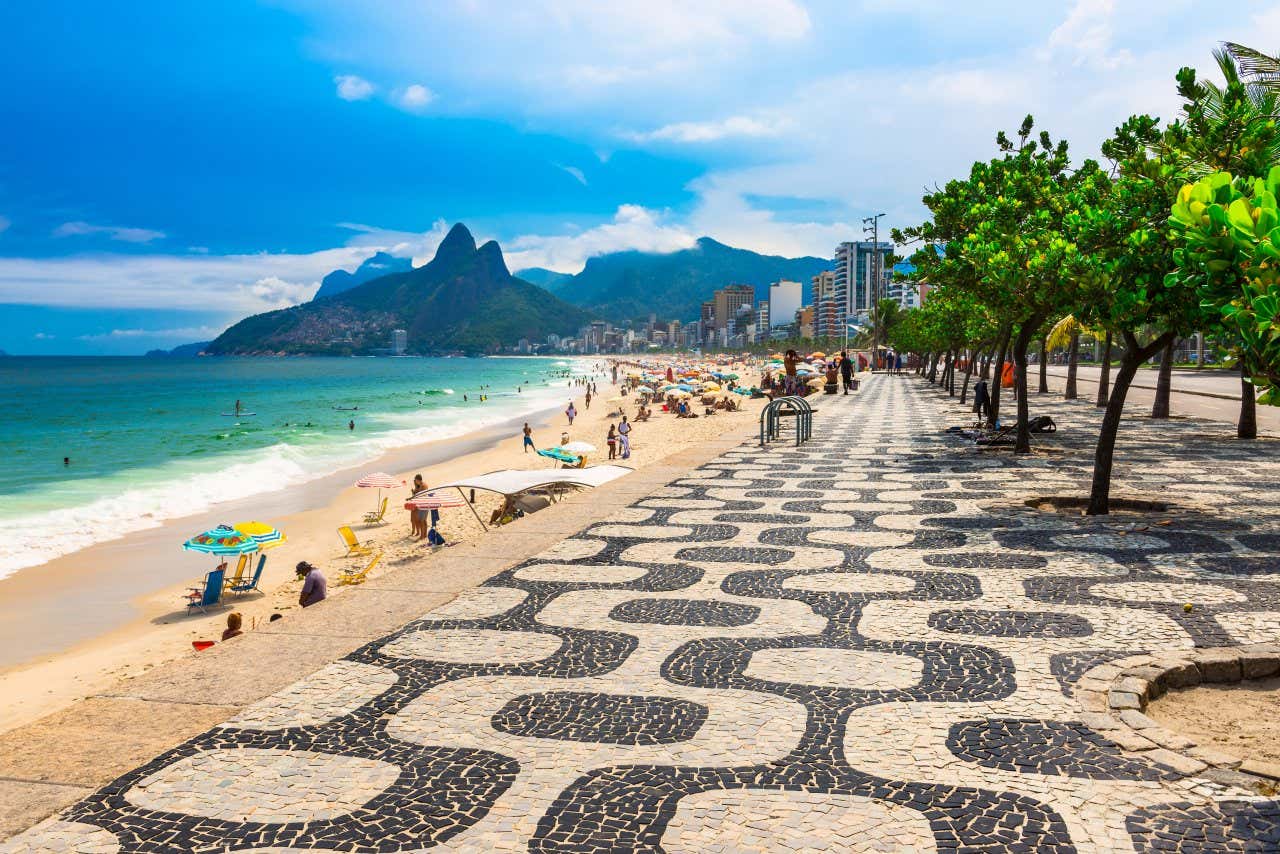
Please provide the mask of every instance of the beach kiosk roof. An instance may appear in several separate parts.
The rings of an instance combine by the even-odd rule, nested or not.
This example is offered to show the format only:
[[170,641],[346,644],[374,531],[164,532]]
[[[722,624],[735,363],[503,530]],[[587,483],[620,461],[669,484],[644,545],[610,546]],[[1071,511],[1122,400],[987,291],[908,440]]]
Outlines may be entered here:
[[502,470],[461,479],[437,486],[436,491],[447,488],[476,489],[494,492],[509,496],[536,489],[558,486],[570,486],[582,488],[594,488],[632,472],[633,468],[617,465],[600,465],[582,469]]

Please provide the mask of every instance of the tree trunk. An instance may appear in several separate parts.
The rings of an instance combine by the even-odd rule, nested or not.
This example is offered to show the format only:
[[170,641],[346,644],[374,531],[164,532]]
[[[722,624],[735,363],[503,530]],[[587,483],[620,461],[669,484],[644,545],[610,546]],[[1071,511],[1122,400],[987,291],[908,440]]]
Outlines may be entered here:
[[1171,339],[1162,352],[1153,406],[1151,414],[1152,419],[1169,419],[1170,413],[1171,376],[1174,348],[1174,341]]
[[1014,454],[1030,454],[1029,407],[1027,396],[1028,389],[1027,366],[1027,350],[1034,327],[1039,325],[1039,321],[1028,321],[1022,325],[1014,342],[1013,353],[1015,368],[1015,384],[1017,404],[1017,427]]
[[1003,368],[1011,330],[1006,330],[1001,332],[994,362],[994,378],[990,386],[990,413],[988,419],[988,427],[994,428],[998,421]]
[[931,384],[936,384],[938,378],[937,373],[938,365],[940,358],[940,354],[934,353],[932,356],[928,379]]
[[1077,399],[1078,395],[1077,384],[1077,377],[1079,346],[1079,333],[1074,333],[1071,338],[1068,349],[1068,368],[1064,395],[1064,399],[1069,400]]
[[1100,368],[1100,372],[1096,403],[1097,408],[1105,408],[1108,403],[1110,388],[1110,367],[1113,337],[1111,332],[1107,332],[1105,339],[1102,362]]
[[967,394],[974,367],[974,361],[976,357],[976,351],[970,349],[966,363],[965,374],[960,397],[960,403],[962,406],[966,404]]
[[1047,377],[1048,352],[1047,347],[1047,335],[1040,340],[1039,365],[1039,384],[1038,393],[1045,394],[1049,392]]
[[1241,404],[1237,429],[1237,438],[1251,440],[1257,438],[1256,404],[1255,386],[1249,380],[1249,373],[1245,362],[1242,358],[1239,365],[1241,374]]
[[1086,511],[1087,515],[1105,515],[1109,513],[1109,496],[1114,457],[1114,448],[1127,394],[1133,379],[1142,363],[1161,348],[1173,337],[1173,333],[1166,333],[1145,348],[1140,347],[1132,333],[1124,332],[1125,350],[1109,399],[1100,430],[1095,452],[1095,461],[1088,507]]
[[949,397],[955,397],[955,372],[956,352],[953,348],[948,355],[948,389]]
[[1205,362],[1205,347],[1204,334],[1202,331],[1196,333],[1197,347],[1197,369],[1203,369]]

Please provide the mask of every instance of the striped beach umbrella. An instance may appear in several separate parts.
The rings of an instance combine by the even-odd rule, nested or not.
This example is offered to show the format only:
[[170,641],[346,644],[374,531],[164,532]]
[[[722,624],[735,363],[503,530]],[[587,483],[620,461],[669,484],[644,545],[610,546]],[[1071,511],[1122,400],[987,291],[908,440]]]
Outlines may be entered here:
[[197,535],[184,542],[182,549],[222,556],[231,556],[256,552],[261,549],[261,545],[252,537],[226,525],[222,525]]
[[257,542],[263,551],[276,547],[285,543],[287,538],[283,532],[271,525],[255,521],[235,523],[234,529],[239,532],[250,537]]
[[452,494],[438,495],[433,492],[407,499],[404,505],[406,510],[424,510],[460,507],[465,506],[466,502],[461,496]]
[[378,489],[374,512],[377,513],[381,504],[381,490],[393,488],[404,484],[404,480],[398,480],[385,472],[376,472],[364,476],[354,485],[361,488],[374,488]]

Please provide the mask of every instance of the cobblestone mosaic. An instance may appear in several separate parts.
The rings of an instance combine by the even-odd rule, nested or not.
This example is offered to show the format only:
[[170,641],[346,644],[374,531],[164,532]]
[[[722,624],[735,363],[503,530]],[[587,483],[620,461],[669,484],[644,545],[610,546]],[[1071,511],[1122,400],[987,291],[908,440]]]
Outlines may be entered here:
[[[1124,424],[1116,479],[1147,496],[1209,496],[1162,527],[1028,511],[1026,498],[1082,493],[1089,476],[1086,453],[1026,456],[965,445],[943,429],[969,418],[914,378],[875,377],[854,397],[822,398],[815,440],[801,447],[740,445],[619,512],[143,766],[1,847],[1,852],[294,850],[487,852],[1280,851],[1280,803],[1199,775],[1168,749],[1134,753],[1129,737],[1082,704],[1101,670],[1143,652],[1280,641],[1280,455],[1268,446],[1214,440],[1225,429],[1191,421]],[[1095,411],[1044,397],[1034,405],[1064,427],[1048,441],[1085,451]]]

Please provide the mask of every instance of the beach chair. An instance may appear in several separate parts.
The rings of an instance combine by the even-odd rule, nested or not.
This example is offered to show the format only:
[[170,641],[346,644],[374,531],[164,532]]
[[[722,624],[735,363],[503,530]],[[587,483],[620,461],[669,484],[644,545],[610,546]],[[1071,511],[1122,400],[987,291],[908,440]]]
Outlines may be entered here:
[[244,576],[249,560],[249,554],[240,554],[235,571],[231,576],[224,579],[224,587],[228,589],[232,588],[244,582]]
[[376,525],[385,524],[385,515],[388,504],[388,499],[384,497],[381,502],[380,508],[376,511],[372,511],[364,515],[363,522],[366,525]]
[[259,589],[258,585],[262,574],[266,559],[266,555],[260,555],[257,566],[251,578],[247,580],[243,579],[234,582],[226,587],[228,592],[240,594]]
[[366,546],[360,544],[353,531],[349,526],[342,526],[338,528],[338,533],[348,550],[343,557],[358,556],[367,556],[372,554],[372,549]]
[[368,564],[361,569],[348,569],[344,570],[338,580],[338,585],[351,585],[363,583],[366,579],[368,573],[378,565],[382,557],[382,553],[378,552]]
[[220,603],[222,595],[225,570],[220,568],[212,571],[206,575],[201,587],[192,587],[185,597],[189,615],[197,607],[203,613],[207,613],[207,608]]

